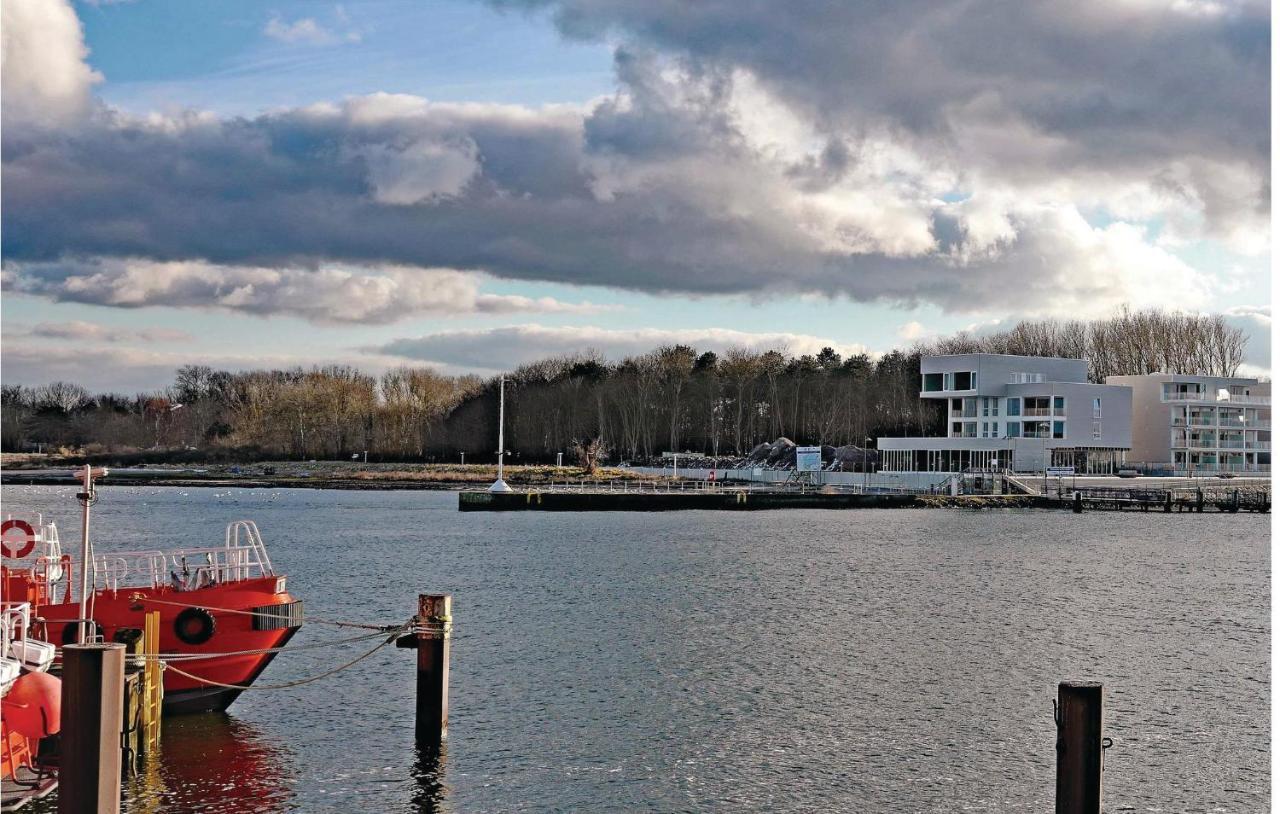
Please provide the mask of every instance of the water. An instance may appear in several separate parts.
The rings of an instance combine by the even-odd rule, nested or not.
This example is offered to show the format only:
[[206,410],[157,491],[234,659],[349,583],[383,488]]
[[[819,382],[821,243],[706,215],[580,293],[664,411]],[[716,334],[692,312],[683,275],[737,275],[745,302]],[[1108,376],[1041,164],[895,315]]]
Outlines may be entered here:
[[[1108,811],[1265,811],[1269,809],[1269,518],[1262,516],[919,510],[545,514],[459,514],[452,493],[106,488],[94,516],[100,549],[213,544],[231,519],[257,519],[276,565],[312,615],[392,623],[413,614],[417,592],[452,591],[457,638],[453,645],[449,742],[441,760],[418,759],[412,746],[414,654],[388,647],[339,677],[290,690],[246,692],[228,714],[166,719],[162,760],[127,788],[131,812],[696,811],[1051,811],[1055,755],[1051,702],[1061,678],[1092,678],[1106,683],[1105,733],[1116,741],[1106,758],[1105,795]],[[51,512],[72,540],[78,521],[70,487],[6,487],[5,506]],[[360,650],[281,655],[259,681],[272,683],[314,675]],[[310,624],[293,641],[302,644],[340,637],[347,632]]]

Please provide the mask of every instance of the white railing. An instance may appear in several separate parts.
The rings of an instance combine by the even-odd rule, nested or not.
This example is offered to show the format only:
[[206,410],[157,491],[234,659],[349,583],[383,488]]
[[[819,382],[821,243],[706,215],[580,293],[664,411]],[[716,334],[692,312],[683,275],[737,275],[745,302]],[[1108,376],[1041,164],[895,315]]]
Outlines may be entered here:
[[224,546],[218,547],[179,549],[171,552],[151,551],[113,552],[95,556],[93,560],[93,583],[95,588],[117,591],[122,587],[159,587],[167,584],[179,590],[191,590],[215,584],[274,575],[274,570],[268,557],[259,531],[252,521],[241,520],[228,524]]
[[1229,404],[1271,405],[1271,400],[1270,396],[1261,396],[1232,394],[1227,398],[1219,398],[1216,393],[1204,392],[1202,393],[1162,393],[1161,402],[1199,402]]

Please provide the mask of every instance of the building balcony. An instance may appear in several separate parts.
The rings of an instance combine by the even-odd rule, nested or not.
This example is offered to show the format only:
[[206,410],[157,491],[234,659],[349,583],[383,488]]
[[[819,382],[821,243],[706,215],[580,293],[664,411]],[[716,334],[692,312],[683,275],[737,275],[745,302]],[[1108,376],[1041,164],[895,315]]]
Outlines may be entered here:
[[1053,415],[1051,408],[1038,408],[1024,407],[1021,414],[1025,417],[1048,417]]
[[1232,394],[1227,399],[1219,399],[1216,392],[1205,392],[1201,393],[1162,393],[1161,402],[1193,402],[1206,403],[1252,405],[1271,405],[1271,398],[1267,396],[1241,395]]
[[1269,451],[1271,448],[1271,441],[1246,441],[1245,449],[1252,451],[1258,450],[1263,451]]

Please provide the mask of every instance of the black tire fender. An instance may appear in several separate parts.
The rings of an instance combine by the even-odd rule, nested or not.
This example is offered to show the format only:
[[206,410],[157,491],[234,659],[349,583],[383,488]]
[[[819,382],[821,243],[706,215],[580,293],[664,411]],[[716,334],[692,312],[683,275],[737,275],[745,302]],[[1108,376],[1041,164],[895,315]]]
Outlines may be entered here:
[[177,638],[187,644],[194,645],[204,644],[212,638],[216,629],[216,620],[208,610],[198,607],[188,607],[180,612],[174,619],[173,628]]

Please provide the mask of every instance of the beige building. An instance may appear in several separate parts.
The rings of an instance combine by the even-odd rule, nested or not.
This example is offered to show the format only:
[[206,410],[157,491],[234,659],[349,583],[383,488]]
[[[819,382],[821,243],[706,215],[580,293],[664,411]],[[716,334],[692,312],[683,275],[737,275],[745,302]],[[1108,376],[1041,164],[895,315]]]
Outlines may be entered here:
[[1108,376],[1106,384],[1126,386],[1132,389],[1132,446],[1128,458],[1129,465],[1154,471],[1167,470],[1170,474],[1218,472],[1267,472],[1270,468],[1271,436],[1270,383],[1250,378],[1231,378],[1158,373],[1139,376]]

